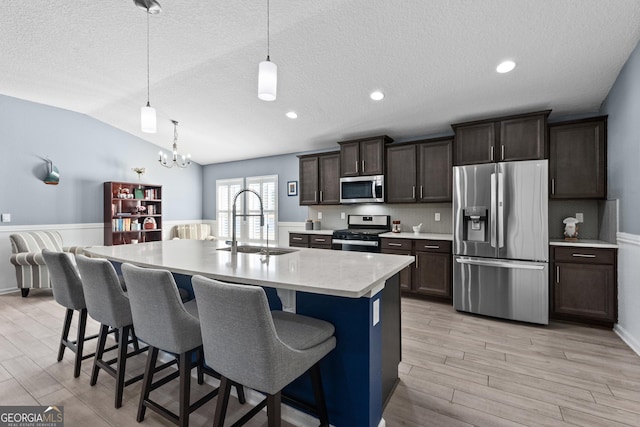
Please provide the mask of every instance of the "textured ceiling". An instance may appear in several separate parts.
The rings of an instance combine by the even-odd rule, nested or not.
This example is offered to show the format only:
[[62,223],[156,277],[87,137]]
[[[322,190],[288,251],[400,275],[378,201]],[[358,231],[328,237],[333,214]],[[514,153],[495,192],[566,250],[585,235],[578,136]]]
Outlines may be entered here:
[[[164,12],[150,17],[151,49],[151,104],[158,110],[158,134],[141,133],[138,113],[146,101],[146,13],[135,7],[132,0],[50,0],[44,1],[2,0],[0,11],[0,93],[83,113],[168,149],[174,136],[170,119],[179,120],[179,148],[203,164],[334,147],[338,140],[385,133],[397,140],[451,131],[448,124],[472,119],[542,109],[553,109],[552,116],[597,111],[627,58],[640,39],[640,0],[322,0],[271,0],[271,58],[278,66],[278,100],[266,103],[257,98],[257,64],[266,57],[266,0],[214,1],[160,0]],[[494,71],[497,64],[508,57],[519,64],[513,72],[502,76]],[[382,102],[372,102],[367,95],[376,88],[387,94]],[[294,121],[284,116],[291,109],[300,116]]]

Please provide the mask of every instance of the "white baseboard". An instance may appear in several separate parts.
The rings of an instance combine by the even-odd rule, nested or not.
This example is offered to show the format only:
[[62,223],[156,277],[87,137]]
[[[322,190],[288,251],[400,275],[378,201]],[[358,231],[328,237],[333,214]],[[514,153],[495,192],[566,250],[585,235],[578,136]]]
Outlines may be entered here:
[[634,352],[640,356],[640,341],[639,341],[618,324],[616,324],[613,330]]

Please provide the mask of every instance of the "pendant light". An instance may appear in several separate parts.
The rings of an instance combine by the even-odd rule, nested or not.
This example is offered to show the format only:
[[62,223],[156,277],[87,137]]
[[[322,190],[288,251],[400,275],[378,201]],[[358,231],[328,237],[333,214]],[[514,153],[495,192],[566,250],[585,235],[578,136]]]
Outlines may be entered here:
[[160,5],[154,0],[134,0],[135,5],[143,10],[147,13],[147,92],[147,102],[146,106],[141,107],[141,130],[146,133],[156,133],[156,112],[155,108],[151,107],[149,99],[150,99],[150,51],[149,46],[150,42],[149,29],[149,15],[154,14],[158,14],[162,11]]
[[270,25],[269,21],[270,15],[269,0],[267,0],[267,57],[265,61],[260,62],[259,66],[258,87],[258,96],[261,100],[268,101],[272,101],[276,100],[277,84],[277,68],[276,64],[270,61]]
[[172,151],[172,160],[173,161],[169,162],[166,154],[161,151],[159,153],[159,163],[163,166],[167,168],[171,168],[175,166],[182,168],[188,167],[191,163],[191,157],[189,153],[186,157],[178,154],[177,143],[178,137],[177,128],[178,122],[174,120],[171,120],[174,126],[174,137]]

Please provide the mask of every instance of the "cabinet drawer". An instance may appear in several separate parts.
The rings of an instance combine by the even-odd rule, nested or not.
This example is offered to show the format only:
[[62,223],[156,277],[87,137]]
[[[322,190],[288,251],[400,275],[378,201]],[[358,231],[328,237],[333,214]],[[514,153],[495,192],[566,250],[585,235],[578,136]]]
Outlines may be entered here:
[[412,250],[412,240],[408,239],[385,238],[381,238],[381,249],[404,250]]
[[452,247],[452,242],[448,241],[432,240],[414,240],[414,251],[431,252],[436,252],[451,253]]
[[581,262],[599,264],[614,264],[615,262],[616,249],[583,247],[556,247],[554,254],[554,261],[577,262]]
[[331,245],[332,237],[333,236],[327,235],[310,235],[309,238],[309,242],[317,246],[320,245]]
[[290,233],[289,237],[289,241],[290,245],[293,244],[305,244],[305,245],[309,243],[309,235],[307,234],[302,234]]

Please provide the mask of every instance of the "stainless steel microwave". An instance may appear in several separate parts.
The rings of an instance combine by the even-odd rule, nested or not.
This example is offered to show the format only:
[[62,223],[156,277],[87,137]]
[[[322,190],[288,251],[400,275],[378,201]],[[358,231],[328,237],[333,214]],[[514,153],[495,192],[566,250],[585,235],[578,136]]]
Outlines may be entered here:
[[365,176],[340,178],[340,203],[380,203],[384,202],[384,175],[376,175],[374,176]]

